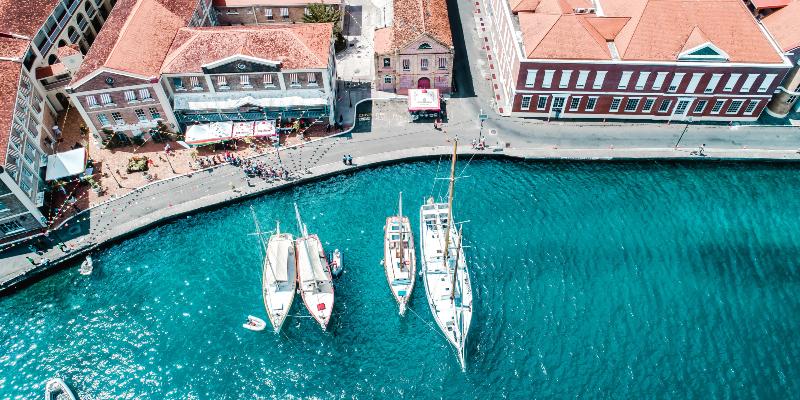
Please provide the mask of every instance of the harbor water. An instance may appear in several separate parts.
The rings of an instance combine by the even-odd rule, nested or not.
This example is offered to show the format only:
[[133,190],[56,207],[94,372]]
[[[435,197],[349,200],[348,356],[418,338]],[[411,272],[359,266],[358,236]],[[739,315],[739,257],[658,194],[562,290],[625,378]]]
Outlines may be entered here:
[[[248,398],[343,399],[634,398],[748,398],[781,399],[800,398],[800,283],[798,235],[800,228],[800,174],[794,164],[681,163],[529,163],[463,159],[457,169],[455,221],[465,221],[464,237],[475,297],[466,369],[463,373],[454,353],[435,326],[419,279],[407,315],[399,316],[381,265],[384,218],[397,212],[398,191],[403,190],[404,211],[418,234],[419,207],[426,196],[445,196],[445,180],[433,181],[449,172],[446,160],[391,165],[330,178],[164,224],[95,253],[93,275],[78,274],[79,261],[24,288],[0,297],[0,399],[41,397],[47,378],[61,376],[81,399],[225,399]],[[281,333],[251,331],[241,328],[248,314],[267,320],[261,290],[261,255],[250,210],[252,205],[263,229],[273,229],[278,220],[282,231],[298,233],[293,206],[296,201],[310,233],[318,233],[328,251],[344,250],[345,273],[335,281],[336,301],[328,331],[322,331],[296,296],[292,315]]]

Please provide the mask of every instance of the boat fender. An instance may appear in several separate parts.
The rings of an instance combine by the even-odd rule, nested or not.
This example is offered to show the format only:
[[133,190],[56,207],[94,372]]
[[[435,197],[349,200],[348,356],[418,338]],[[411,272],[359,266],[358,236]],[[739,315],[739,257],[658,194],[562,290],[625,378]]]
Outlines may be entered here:
[[381,260],[380,264],[383,265],[385,265],[385,261],[383,260]]

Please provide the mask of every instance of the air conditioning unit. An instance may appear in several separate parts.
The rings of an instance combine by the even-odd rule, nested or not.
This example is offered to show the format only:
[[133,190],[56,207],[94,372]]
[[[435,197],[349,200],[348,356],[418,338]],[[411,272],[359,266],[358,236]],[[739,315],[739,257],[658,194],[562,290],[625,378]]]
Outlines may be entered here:
[[575,9],[574,12],[580,14],[580,13],[584,13],[585,11],[585,9],[581,8],[577,8],[579,9]]
[[590,13],[594,13],[597,11],[593,8],[589,8],[587,12]]

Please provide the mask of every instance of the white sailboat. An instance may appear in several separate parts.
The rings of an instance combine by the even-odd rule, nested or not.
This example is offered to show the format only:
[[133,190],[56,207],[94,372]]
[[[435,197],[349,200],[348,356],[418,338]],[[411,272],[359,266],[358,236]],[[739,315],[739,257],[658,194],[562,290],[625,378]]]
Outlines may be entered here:
[[385,227],[384,248],[384,258],[383,263],[388,284],[399,307],[400,316],[405,314],[406,306],[412,295],[416,274],[416,256],[413,237],[410,227],[410,220],[402,215],[402,192],[400,195],[398,215],[387,218]]
[[293,235],[280,232],[280,225],[277,221],[276,233],[270,236],[268,243],[265,245],[263,238],[265,234],[261,233],[258,221],[254,215],[257,233],[262,246],[265,250],[266,255],[263,266],[262,285],[263,298],[269,319],[273,326],[275,333],[279,332],[291,308],[296,288],[296,263],[294,241]]
[[295,205],[296,215],[301,234],[296,240],[296,258],[299,284],[302,297],[307,309],[325,331],[330,320],[334,301],[334,290],[331,272],[320,240],[317,235],[308,235],[307,228],[302,222],[296,204]]
[[428,302],[435,320],[450,343],[456,350],[462,370],[466,370],[466,344],[473,311],[472,306],[473,300],[469,270],[461,246],[461,232],[458,232],[452,217],[452,206],[454,190],[457,141],[453,149],[448,199],[448,203],[437,203],[431,198],[421,207],[420,218],[421,254],[423,278]]

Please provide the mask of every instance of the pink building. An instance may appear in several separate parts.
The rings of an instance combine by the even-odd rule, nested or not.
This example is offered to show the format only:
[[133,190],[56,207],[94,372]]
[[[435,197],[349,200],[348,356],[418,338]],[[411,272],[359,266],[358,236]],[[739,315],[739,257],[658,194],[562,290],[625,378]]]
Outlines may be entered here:
[[394,91],[399,94],[407,94],[408,89],[421,88],[437,88],[442,93],[450,93],[452,82],[452,63],[454,50],[448,17],[447,6],[444,0],[395,0],[394,5],[395,26],[375,30],[376,89],[386,91]]

